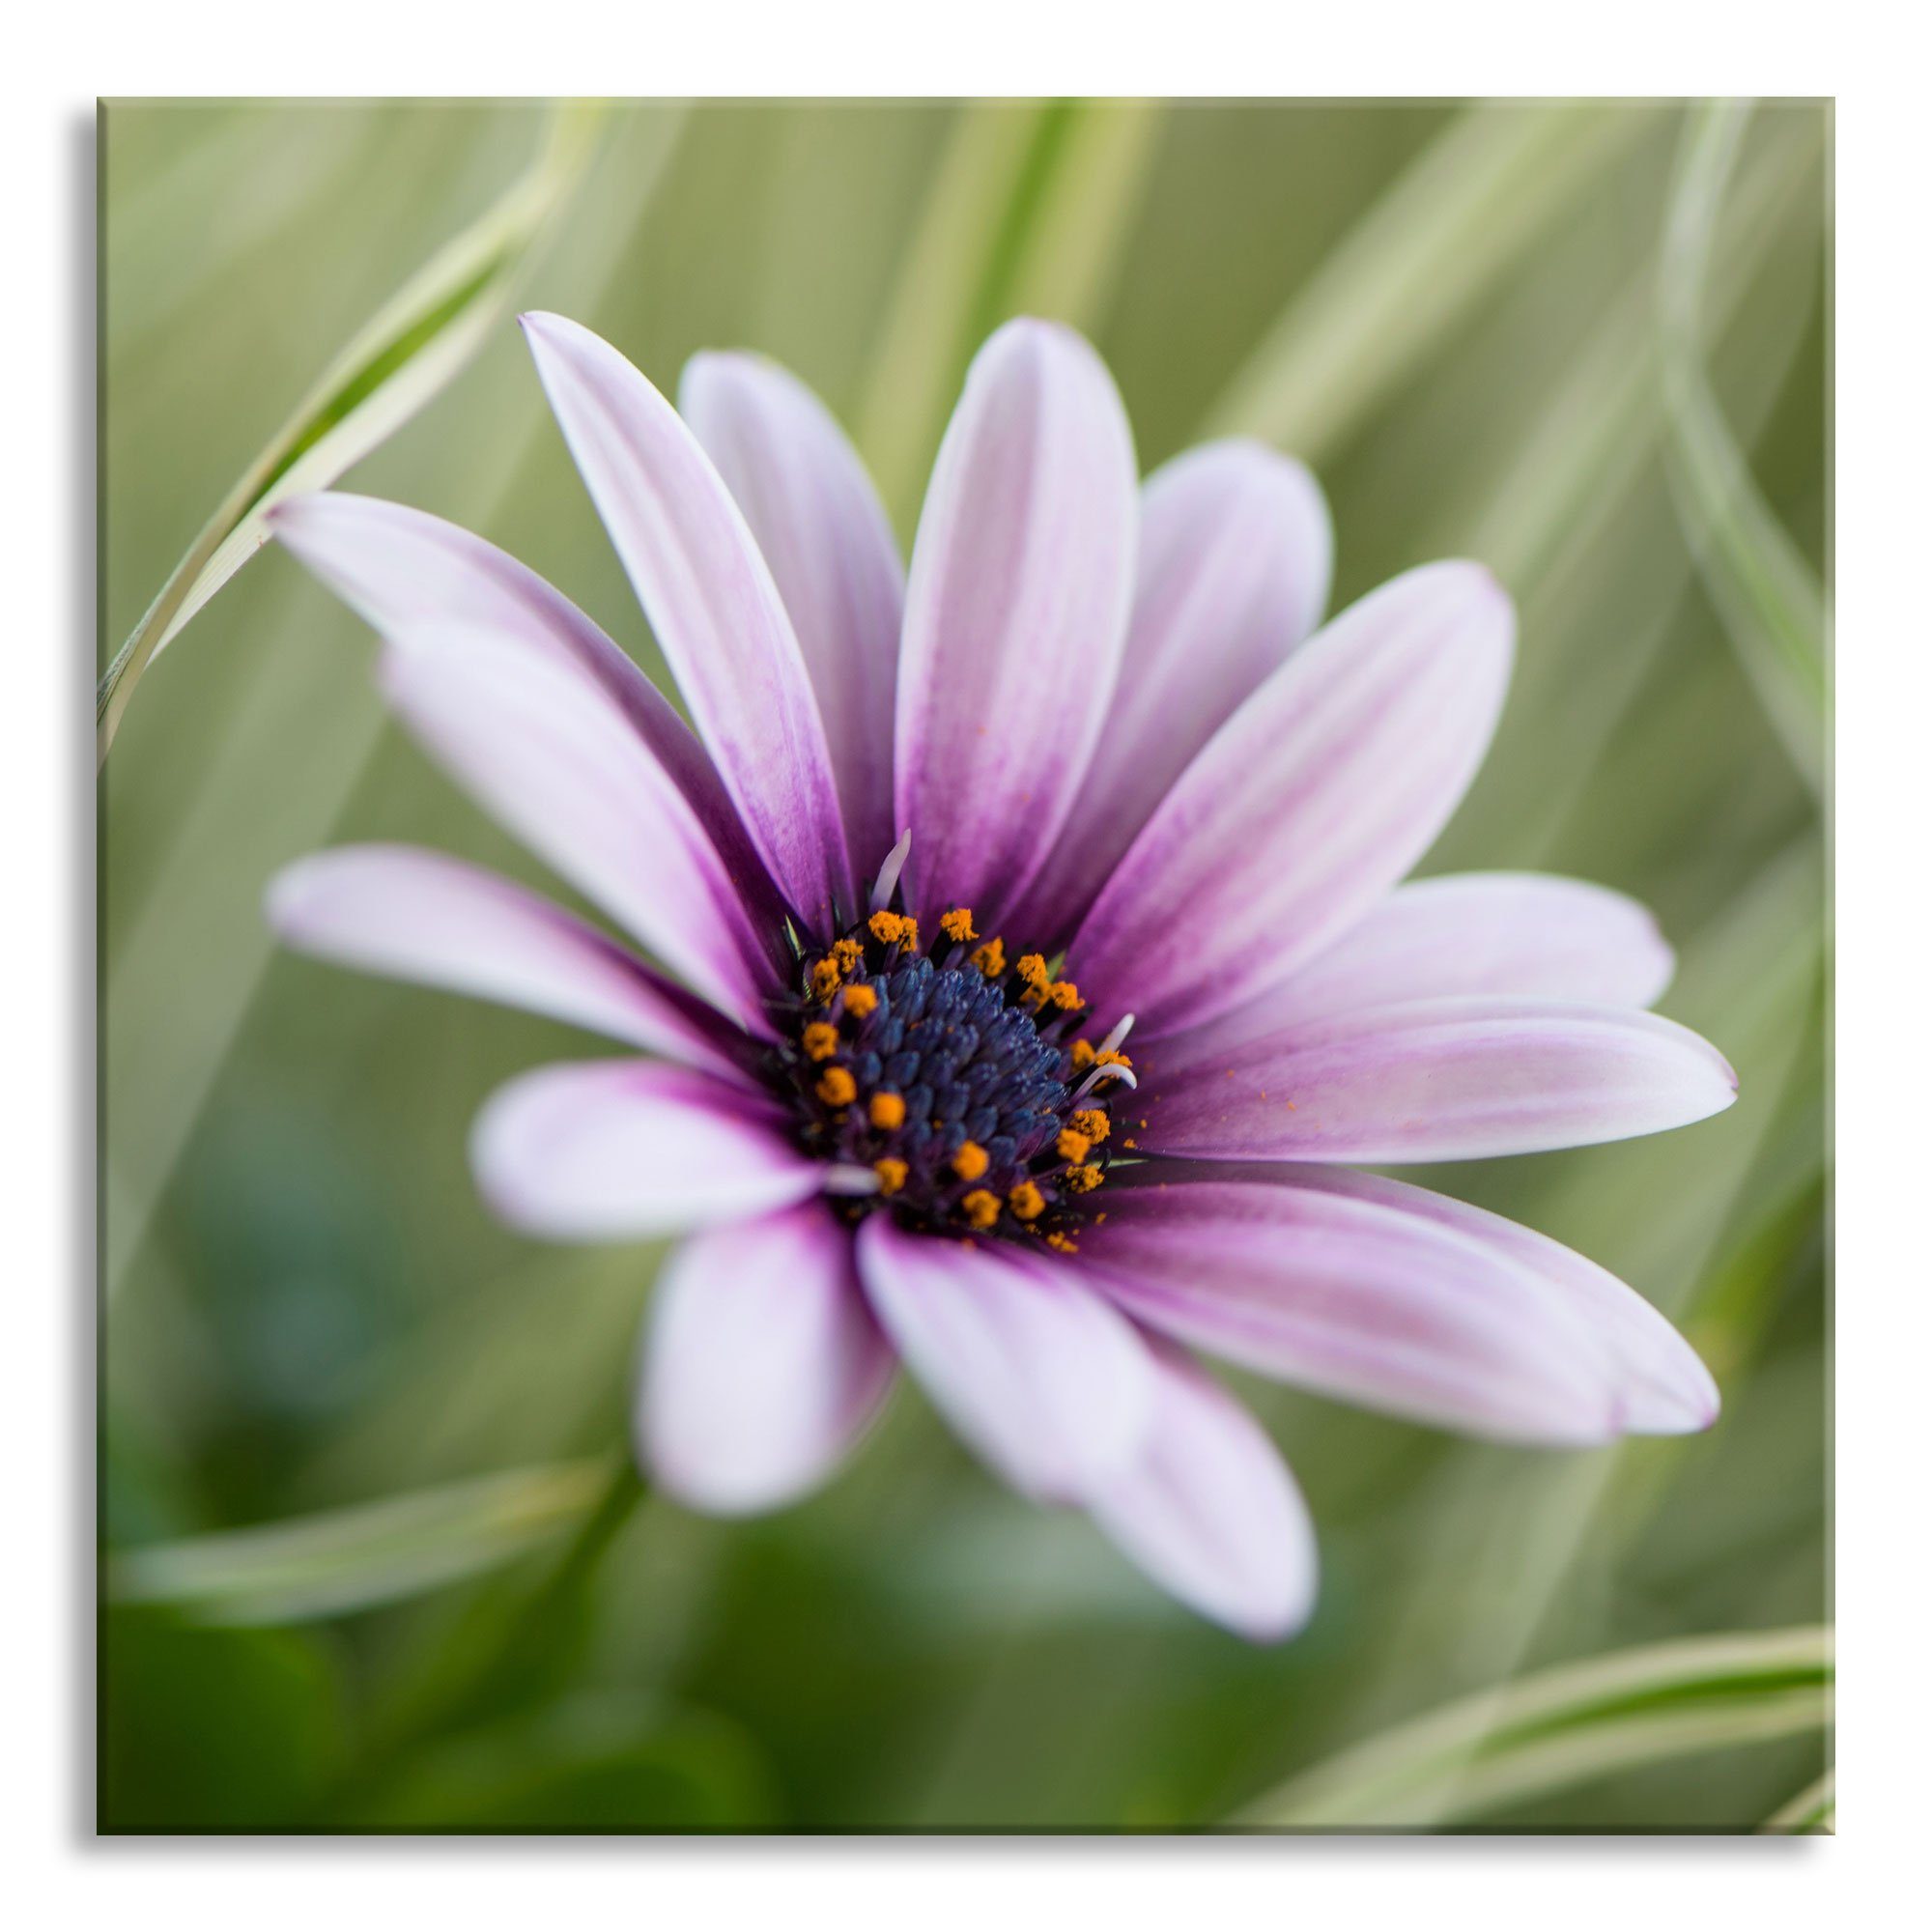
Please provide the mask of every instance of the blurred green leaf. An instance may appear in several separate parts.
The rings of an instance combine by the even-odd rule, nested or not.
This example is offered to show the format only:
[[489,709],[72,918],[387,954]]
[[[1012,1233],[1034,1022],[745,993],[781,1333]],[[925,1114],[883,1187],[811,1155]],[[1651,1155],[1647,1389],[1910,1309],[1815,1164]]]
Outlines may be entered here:
[[1823,588],[1766,501],[1716,401],[1704,369],[1704,296],[1713,242],[1750,111],[1746,101],[1715,101],[1696,110],[1687,128],[1660,269],[1658,325],[1672,476],[1693,550],[1739,657],[1795,766],[1815,794],[1822,791],[1827,725],[1826,611]]
[[708,1713],[675,1708],[636,1692],[607,1689],[583,1692],[507,1722],[469,1731],[427,1749],[400,1769],[379,1794],[346,1806],[345,1826],[396,1830],[481,1832],[613,1832],[755,1831],[779,1823],[779,1806],[769,1768],[743,1730]]
[[1414,367],[1580,193],[1599,186],[1627,145],[1652,124],[1652,111],[1630,103],[1501,102],[1471,105],[1397,181],[1296,296],[1208,413],[1206,433],[1256,435],[1319,464],[1362,414]]
[[1461,1702],[1373,1740],[1299,1776],[1246,1810],[1236,1822],[1264,1828],[1423,1827],[1475,1817],[1628,1768],[1688,1754],[1822,1729],[1831,1720],[1832,1632],[1817,1628],[1676,1641],[1563,1665]]
[[300,1824],[337,1768],[344,1748],[342,1702],[334,1662],[318,1643],[295,1633],[192,1628],[164,1610],[129,1607],[102,1618],[100,1634],[100,1751],[99,1826],[103,1832],[267,1831]]
[[1762,1829],[1767,1833],[1801,1834],[1832,1834],[1835,1833],[1835,1768],[1826,1771],[1819,1779],[1800,1793],[1768,1820]]
[[549,139],[533,163],[483,216],[433,257],[348,345],[249,467],[210,520],[103,674],[98,694],[98,756],[104,760],[133,690],[151,663],[268,539],[267,512],[287,497],[326,487],[388,438],[446,384],[470,358],[500,313],[545,220],[576,185],[589,157],[602,109],[574,102],[555,111]]
[[282,1522],[115,1552],[108,1562],[108,1595],[119,1603],[172,1603],[203,1622],[233,1625],[274,1625],[340,1615],[391,1603],[488,1571],[530,1550],[588,1515],[610,1481],[610,1463],[600,1458],[504,1473]]

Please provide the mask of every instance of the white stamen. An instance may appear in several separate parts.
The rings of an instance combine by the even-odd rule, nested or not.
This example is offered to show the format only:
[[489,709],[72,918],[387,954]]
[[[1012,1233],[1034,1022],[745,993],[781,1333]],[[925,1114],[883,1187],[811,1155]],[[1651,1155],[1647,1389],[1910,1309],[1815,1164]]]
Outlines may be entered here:
[[1135,1015],[1128,1013],[1110,1032],[1096,1051],[1102,1053],[1117,1050],[1128,1035],[1135,1021]]
[[908,826],[888,855],[877,875],[870,896],[870,911],[884,910],[889,906],[910,849],[913,834]]
[[826,1192],[845,1196],[872,1195],[880,1190],[881,1182],[876,1173],[868,1168],[847,1163],[833,1163],[826,1167],[823,1184]]
[[1103,1077],[1111,1076],[1122,1080],[1129,1089],[1137,1089],[1137,1079],[1131,1069],[1121,1065],[1109,1063],[1093,1068],[1073,1093],[1070,1104],[1077,1105]]

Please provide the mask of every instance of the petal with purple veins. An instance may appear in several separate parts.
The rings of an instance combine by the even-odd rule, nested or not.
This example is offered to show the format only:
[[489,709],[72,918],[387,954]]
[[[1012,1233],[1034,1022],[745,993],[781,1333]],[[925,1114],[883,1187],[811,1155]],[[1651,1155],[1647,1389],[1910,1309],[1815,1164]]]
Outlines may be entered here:
[[1111,379],[1094,350],[1070,330],[1054,324],[1018,320],[996,331],[976,356],[937,458],[917,532],[908,582],[896,721],[896,821],[913,829],[908,905],[928,921],[950,905],[972,906],[986,932],[999,928],[1067,819],[1113,698],[1129,614],[1137,517],[1134,452],[1126,417]]
[[810,1491],[825,1479],[874,1417],[892,1383],[896,1360],[863,1297],[854,1265],[852,1230],[821,1203],[807,1203],[759,1219],[693,1236],[669,1259],[657,1286],[647,1335],[638,1417],[640,1457],[663,1489],[696,1509],[731,1515],[773,1509]]
[[333,848],[298,861],[278,874],[268,891],[268,920],[287,945],[334,963],[494,1001],[561,1020],[730,1078],[743,1078],[751,1042],[710,1009],[597,929],[517,883],[439,853],[396,844]]
[[1515,620],[1506,595],[1479,566],[1449,562],[1412,570],[1350,608],[1299,649],[1238,708],[1182,773],[1107,882],[1069,946],[1067,971],[1102,1017],[1136,1012],[1146,1037],[1200,1023],[1236,1009],[1315,954],[1385,894],[1432,844],[1478,768],[1500,711],[1512,652]]
[[850,912],[854,899],[845,838],[824,726],[796,636],[774,580],[731,494],[695,437],[657,389],[610,344],[561,316],[531,314],[523,321],[541,380],[572,453],[713,760],[772,876],[810,930],[830,931],[836,905]]
[[749,354],[705,353],[687,362],[679,386],[679,411],[730,490],[777,583],[816,694],[851,848],[852,875],[860,883],[871,875],[897,836],[893,817],[893,741],[896,670],[905,575],[890,525],[865,468],[834,417],[808,387],[778,365]]
[[1551,1000],[1469,998],[1426,1001],[1338,1015],[1234,1046],[1208,1037],[1156,1044],[1138,1054],[1138,1144],[1148,1151],[1211,1159],[1270,1159],[1391,1164],[1485,1158],[1605,1143],[1682,1126],[1724,1110],[1736,1098],[1736,1075],[1713,1046],[1681,1025],[1642,1010]]
[[472,1162],[483,1196],[502,1220],[525,1233],[558,1240],[593,1242],[645,1238],[741,1220],[802,1201],[822,1190],[826,1169],[793,1150],[785,1138],[783,1118],[774,1103],[699,1072],[649,1062],[612,1060],[548,1066],[521,1076],[498,1091],[480,1113],[471,1136]]
[[873,1215],[861,1230],[856,1252],[867,1298],[907,1367],[965,1441],[1016,1488],[1042,1499],[1083,1501],[1102,1482],[1130,1468],[1139,1453],[1151,1411],[1153,1373],[1147,1347],[1128,1321],[1066,1269],[1003,1244],[939,1237],[899,1229],[886,1215]]

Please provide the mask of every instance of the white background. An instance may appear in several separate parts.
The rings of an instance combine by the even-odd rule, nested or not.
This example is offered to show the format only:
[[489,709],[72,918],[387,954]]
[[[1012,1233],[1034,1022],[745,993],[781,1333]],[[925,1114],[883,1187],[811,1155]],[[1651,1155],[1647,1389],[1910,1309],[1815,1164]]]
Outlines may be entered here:
[[[70,3],[14,11],[8,34],[0,463],[5,831],[0,1196],[14,1232],[0,1287],[8,1322],[1,1657],[5,1913],[14,1925],[325,1926],[564,1927],[592,1917],[716,1932],[722,1926],[1019,1927],[1460,1924],[1759,1928],[1888,1924],[1923,1909],[1928,1688],[1926,1449],[1931,1277],[1918,1215],[1932,1189],[1932,1065],[1925,1010],[1932,995],[1932,633],[1927,209],[1932,128],[1922,11],[1840,0],[1792,5],[1632,0],[1603,9],[1467,0],[1329,10],[1169,0],[1165,6],[722,4],[662,21],[646,0],[614,5],[334,0],[327,6]],[[91,1835],[93,757],[91,120],[97,94],[1797,94],[1837,98],[1838,755],[1839,1503],[1841,1837],[1833,1841],[1562,1840],[724,1842],[98,1842]]]

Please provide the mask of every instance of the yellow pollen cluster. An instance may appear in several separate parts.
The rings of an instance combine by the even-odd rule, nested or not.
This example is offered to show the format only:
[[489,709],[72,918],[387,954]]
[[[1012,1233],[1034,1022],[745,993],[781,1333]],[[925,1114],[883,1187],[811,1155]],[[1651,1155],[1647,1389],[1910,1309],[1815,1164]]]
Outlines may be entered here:
[[877,1009],[878,996],[869,985],[859,984],[846,987],[843,999],[843,1010],[849,1017],[860,1018],[869,1015]]
[[815,1091],[819,1098],[829,1106],[842,1106],[850,1104],[856,1098],[857,1087],[853,1075],[843,1067],[832,1067],[816,1082]]
[[1085,1161],[1092,1149],[1093,1144],[1090,1137],[1069,1126],[1059,1133],[1056,1143],[1056,1151],[1062,1159],[1074,1163]]
[[1072,1167],[1062,1179],[1067,1190],[1077,1194],[1089,1193],[1101,1184],[1102,1169],[1096,1164],[1091,1163]]
[[967,1141],[952,1155],[951,1164],[954,1172],[961,1179],[972,1181],[983,1176],[989,1164],[989,1157],[985,1150],[975,1142]]
[[825,1061],[836,1052],[838,1045],[838,1034],[835,1026],[825,1022],[813,1022],[805,1028],[801,1040],[808,1056],[814,1061]]
[[1074,1012],[1081,1010],[1085,1004],[1074,981],[1059,980],[1051,983],[1046,989],[1046,995],[1051,1004],[1064,1011]]
[[917,922],[910,917],[882,910],[872,914],[868,922],[868,929],[881,944],[888,945],[897,944],[909,949],[916,948],[918,941]]
[[997,1196],[985,1189],[975,1189],[964,1196],[960,1204],[960,1209],[969,1224],[977,1229],[984,1230],[992,1227],[998,1217],[1001,1205]]
[[828,1001],[836,994],[842,980],[842,971],[837,958],[828,956],[815,962],[811,970],[810,980],[813,995],[821,1001]]
[[897,1193],[903,1186],[908,1175],[908,1167],[905,1161],[892,1157],[879,1158],[873,1165],[873,1171],[879,1180],[881,1193],[888,1196]]
[[1044,1199],[1037,1185],[1030,1180],[1020,1182],[1008,1195],[1008,1204],[1016,1218],[1024,1222],[1035,1220],[1043,1210],[1045,1206]]
[[905,1101],[895,1093],[882,1091],[874,1094],[869,1101],[868,1114],[872,1126],[884,1130],[895,1129],[903,1123],[906,1112]]
[[1077,1038],[1070,1044],[1069,1055],[1074,1071],[1084,1071],[1092,1067],[1096,1058],[1095,1050],[1091,1041],[1084,1038]]
[[1110,1130],[1109,1117],[1102,1111],[1095,1109],[1076,1111],[1070,1118],[1069,1124],[1072,1129],[1083,1136],[1092,1144],[1102,1144],[1107,1140]]
[[1037,953],[1027,953],[1018,958],[1014,970],[1031,994],[1039,999],[1044,999],[1048,993],[1049,980],[1044,957]]
[[863,947],[857,939],[847,936],[837,941],[832,948],[832,955],[838,962],[843,975],[849,976],[856,970],[863,955]]
[[1045,1236],[1046,1245],[1061,1253],[1069,1255],[1078,1254],[1078,1244],[1063,1232],[1053,1232]]
[[970,963],[988,978],[999,978],[1006,970],[1006,959],[1002,938],[996,935],[980,945],[969,956]]
[[940,924],[946,936],[958,944],[977,939],[971,909],[959,907],[948,911],[942,915]]

